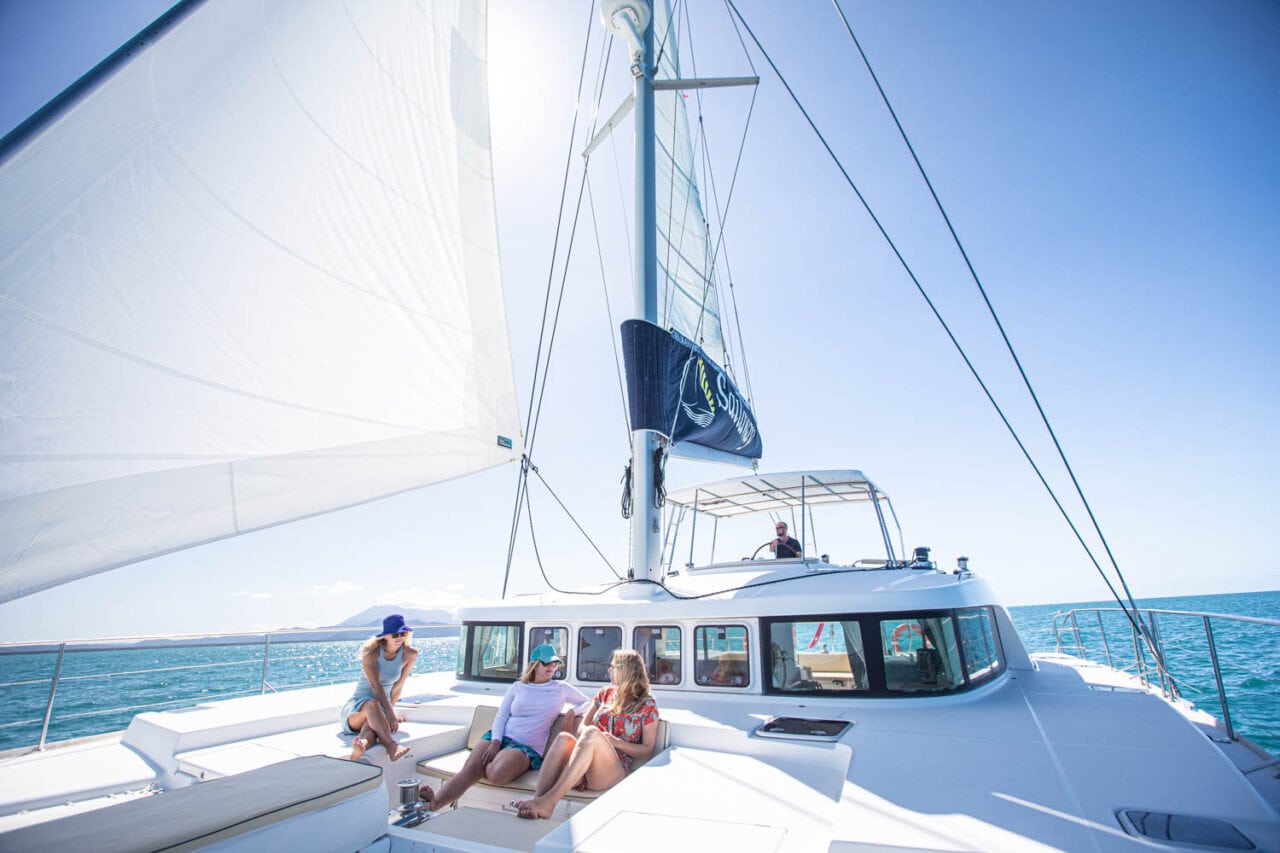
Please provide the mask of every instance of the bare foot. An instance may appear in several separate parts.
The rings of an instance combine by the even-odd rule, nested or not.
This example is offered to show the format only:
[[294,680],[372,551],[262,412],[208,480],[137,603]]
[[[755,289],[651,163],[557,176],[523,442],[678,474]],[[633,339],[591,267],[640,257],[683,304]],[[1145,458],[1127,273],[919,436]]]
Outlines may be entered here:
[[517,816],[524,819],[550,819],[556,805],[553,803],[548,806],[542,798],[534,798],[534,799],[517,803]]
[[357,737],[353,742],[353,748],[349,759],[353,761],[358,761],[366,751],[369,745],[368,741],[363,738]]
[[400,745],[391,753],[390,758],[391,761],[395,761],[405,756],[410,752],[410,748],[406,746]]

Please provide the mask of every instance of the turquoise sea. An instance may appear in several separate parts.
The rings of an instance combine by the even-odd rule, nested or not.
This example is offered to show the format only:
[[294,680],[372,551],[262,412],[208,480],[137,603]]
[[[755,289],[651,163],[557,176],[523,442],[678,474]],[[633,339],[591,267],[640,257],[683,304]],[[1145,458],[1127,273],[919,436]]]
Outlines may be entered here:
[[[263,645],[252,645],[67,652],[63,662],[47,737],[49,742],[124,729],[137,711],[180,708],[196,702],[262,693]],[[1280,627],[1214,620],[1212,628],[1235,729],[1271,752],[1280,754]],[[1055,651],[1054,613],[1072,608],[1079,610],[1075,625],[1061,633],[1066,651],[1073,652],[1078,635],[1093,659],[1105,662],[1109,650],[1114,667],[1134,670],[1135,654],[1127,622],[1119,612],[1094,611],[1116,605],[1099,602],[1009,608],[1013,619],[1030,651]],[[57,655],[49,652],[0,655],[0,705],[9,712],[0,724],[0,750],[28,748],[38,743]],[[356,681],[358,640],[337,642],[270,645],[266,681],[277,690]],[[1166,650],[1167,663],[1182,695],[1210,713],[1222,717],[1202,619],[1158,614],[1156,623]],[[1280,591],[1138,600],[1141,608],[1206,612],[1280,620]],[[415,639],[420,652],[418,671],[453,671],[457,655],[457,638]],[[1108,641],[1104,650],[1099,618]]]

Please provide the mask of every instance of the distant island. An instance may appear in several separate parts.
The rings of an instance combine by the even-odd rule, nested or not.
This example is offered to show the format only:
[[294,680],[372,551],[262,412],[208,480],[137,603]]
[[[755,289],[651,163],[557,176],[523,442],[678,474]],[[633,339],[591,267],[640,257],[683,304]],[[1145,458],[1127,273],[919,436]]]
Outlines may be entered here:
[[[457,623],[453,614],[448,611],[440,609],[427,610],[391,605],[376,605],[360,612],[333,627],[345,628],[352,627],[376,627],[380,628],[384,617],[393,613],[400,613],[417,635],[425,628],[432,629],[447,625],[456,634]],[[427,634],[424,636],[441,636],[438,634]]]
[[[395,605],[376,605],[360,612],[336,625],[318,628],[282,627],[266,632],[261,631],[196,637],[179,637],[160,639],[124,639],[66,643],[65,651],[186,646],[215,646],[262,643],[325,642],[363,639],[375,635],[380,631],[384,617],[393,613],[401,613],[417,638],[458,637],[459,627],[452,612],[440,609],[426,610]],[[50,642],[13,645],[10,651],[14,653],[57,652],[61,644]]]
[[[359,638],[375,635],[380,631],[383,620],[387,615],[398,613],[403,616],[417,638],[454,637],[458,636],[458,625],[453,614],[443,609],[432,609],[426,610],[396,605],[383,604],[370,607],[329,628],[311,630],[307,633],[294,636],[291,632],[305,630],[296,628],[272,632],[272,642],[316,641],[330,639],[337,640]],[[367,629],[366,634],[353,629]],[[322,632],[332,632],[332,636]]]

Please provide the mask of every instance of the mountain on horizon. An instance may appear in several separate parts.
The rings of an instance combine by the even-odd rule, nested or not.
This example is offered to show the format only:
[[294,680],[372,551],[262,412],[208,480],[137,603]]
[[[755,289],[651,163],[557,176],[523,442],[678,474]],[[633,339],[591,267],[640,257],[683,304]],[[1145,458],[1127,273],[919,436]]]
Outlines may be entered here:
[[400,613],[409,625],[415,629],[426,626],[450,625],[457,624],[454,615],[447,610],[439,609],[426,610],[392,605],[378,605],[368,608],[332,627],[381,627],[383,618],[393,613]]

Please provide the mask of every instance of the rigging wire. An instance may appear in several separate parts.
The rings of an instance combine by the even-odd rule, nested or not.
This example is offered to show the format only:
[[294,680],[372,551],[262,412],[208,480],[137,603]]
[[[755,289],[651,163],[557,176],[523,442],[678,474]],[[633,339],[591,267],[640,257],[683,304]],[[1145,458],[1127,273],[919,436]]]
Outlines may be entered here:
[[587,198],[597,250],[597,258],[599,263],[601,280],[610,339],[615,361],[615,370],[618,380],[625,438],[629,443],[630,437],[629,403],[625,389],[624,372],[618,346],[618,335],[612,333],[615,328],[612,312],[606,268],[597,217],[592,194],[590,181],[588,176],[587,187]]
[[581,593],[570,590],[560,589],[553,584],[547,574],[540,555],[536,537],[536,532],[531,511],[531,501],[525,499],[524,508],[528,521],[528,527],[537,565],[544,582],[549,588],[558,593],[565,594],[593,594],[591,593]]
[[[713,170],[709,160],[709,147],[704,143],[704,172],[709,183],[712,203],[715,209],[718,226],[718,231],[711,254],[710,265],[714,271],[723,250],[724,254],[725,278],[731,299],[720,301],[729,303],[733,308],[734,327],[744,378],[748,401],[753,401],[749,370],[734,289],[725,234],[726,222],[740,168],[758,92],[757,87],[752,87],[752,96],[743,128],[724,206],[721,208]],[[701,107],[703,94],[700,90],[697,94],[699,108],[698,119],[700,132],[705,140],[705,129]],[[726,354],[731,349],[726,340]],[[726,363],[726,368],[732,367]]]
[[[834,163],[863,206],[872,221],[942,328],[1037,476],[1113,596],[1120,603],[1119,594],[1091,550],[1007,417],[916,275],[842,163],[779,69],[734,4],[733,0],[726,0],[772,69]],[[1141,620],[1137,620],[1135,627],[1146,636]]]
[[[713,317],[719,329],[719,336],[722,353],[720,360],[730,376],[734,376],[730,345],[725,338],[719,291],[716,282],[710,224],[707,218],[706,207],[700,190],[697,195],[699,202],[697,207],[699,231],[699,237],[702,242],[702,258],[698,272],[702,287],[697,328],[701,330],[708,317]],[[710,167],[710,153],[705,131],[701,89],[695,92],[698,131],[696,137],[688,124],[688,107],[685,108],[686,129],[689,135],[690,152],[689,179],[692,187],[701,186],[693,180],[700,163],[704,179],[713,180],[708,174]],[[693,46],[692,29],[689,19],[689,7],[687,3],[683,7],[683,28],[689,60],[694,78],[698,78],[696,51]],[[688,209],[695,195],[691,192],[686,198],[686,223]],[[688,95],[682,92],[681,97],[687,101]]]
[[[721,352],[720,359],[726,368],[730,367],[729,349],[725,343],[718,294],[715,284],[714,267],[712,263],[710,229],[700,191],[686,193],[683,223],[687,228],[690,208],[694,206],[695,197],[699,202],[695,208],[698,215],[698,238],[702,243],[702,257],[693,272],[697,277],[701,286],[698,320],[694,329],[699,333],[693,337],[701,345],[704,329],[712,326],[708,319],[712,316],[718,329]],[[694,180],[699,160],[697,150],[702,150],[702,160],[706,162],[708,155],[702,117],[700,92],[696,92],[697,97],[699,132],[697,145],[688,120],[688,107],[684,108],[685,128],[688,137],[690,158],[688,180],[691,188],[698,190],[699,184]],[[689,5],[685,3],[682,7],[684,40],[694,78],[698,77],[695,52],[692,39],[692,29],[689,22]],[[688,95],[682,91],[671,93],[677,97],[676,105],[680,106],[682,100],[688,100]],[[712,310],[707,309],[709,299],[712,303]],[[675,131],[673,121],[673,149]],[[683,232],[680,246],[684,245]]]
[[[624,442],[629,445],[630,439],[629,402],[626,394],[623,368],[618,346],[618,336],[613,333],[615,327],[613,318],[606,265],[590,177],[590,158],[588,155],[584,164],[587,198],[600,272],[600,277],[606,313],[607,327],[615,361],[615,369],[619,385],[624,431]],[[597,121],[599,117],[598,107],[603,101],[605,75],[604,71],[610,49],[614,39],[611,33],[603,43],[597,73],[599,84],[596,91]],[[593,139],[599,124],[593,122],[589,135]]]
[[[714,316],[717,325],[721,325],[718,310],[713,314],[708,311],[708,297],[715,295],[708,247],[710,243],[708,226],[700,207],[695,205],[696,184],[693,172],[696,166],[692,135],[689,131],[687,109],[683,110],[685,131],[688,136],[690,160],[687,173],[675,155],[680,135],[679,119],[682,103],[688,96],[678,89],[664,92],[655,92],[655,97],[671,98],[671,137],[669,143],[654,136],[656,141],[663,142],[662,151],[671,166],[666,194],[668,204],[665,231],[661,232],[666,244],[666,256],[662,271],[665,278],[664,299],[668,314],[660,319],[660,325],[670,326],[676,292],[687,294],[692,302],[697,292],[698,316],[691,329],[681,330],[700,347],[705,347],[706,330],[710,327],[708,316]],[[677,4],[677,9],[668,17],[656,53],[655,72],[660,69],[668,41],[676,42],[680,10],[684,11],[686,19],[685,35],[689,33],[687,25],[688,4]],[[686,243],[694,232],[689,223],[691,209],[698,213],[698,230],[704,242],[702,256],[695,261],[686,254]],[[677,171],[693,191],[684,193],[683,208],[678,219],[678,235],[676,211],[670,203],[675,195]],[[682,286],[680,275],[686,268],[698,284],[695,292]],[[725,361],[728,353],[721,330],[717,336],[724,355],[717,353],[716,361]],[[677,55],[669,64],[677,79],[682,76]],[[693,55],[691,42],[687,45],[689,56]],[[674,270],[672,266],[673,253],[675,261]]]
[[[709,186],[711,203],[715,211],[718,228],[710,260],[710,268],[714,271],[724,250],[724,285],[717,285],[717,290],[728,289],[727,298],[720,298],[719,303],[731,307],[733,316],[733,328],[743,372],[743,384],[748,402],[754,404],[754,396],[742,330],[725,236],[726,222],[740,170],[746,143],[759,91],[757,86],[753,86],[751,99],[743,127],[724,205],[721,206],[714,173],[709,160],[709,147],[706,143],[704,117],[702,108],[704,92],[700,89],[696,91],[700,137],[703,141],[704,162],[703,167]],[[759,76],[751,56],[732,13],[726,7],[726,12],[737,36],[744,56],[755,77]],[[727,363],[731,350],[731,343],[726,337],[725,346]],[[725,363],[732,376],[736,376],[731,364]],[[691,56],[696,76],[696,56]],[[725,321],[722,315],[722,329]]]
[[[548,273],[542,318],[530,392],[530,407],[526,417],[526,454],[531,453],[536,437],[535,433],[538,415],[534,410],[534,396],[537,390],[539,371],[542,362],[543,342],[547,329],[547,319],[554,277],[555,261],[558,251],[573,154],[577,123],[581,110],[581,101],[591,34],[595,25],[595,15],[593,7],[589,12],[575,105],[564,169],[558,214],[552,249],[551,263]],[[501,598],[505,599],[509,581],[520,517],[520,506],[526,495],[527,483],[527,471],[523,462],[517,481],[509,538],[507,559],[502,588]],[[550,344],[548,344],[546,361],[550,362]],[[545,368],[543,368],[543,388],[545,392]],[[541,400],[539,396],[538,413],[540,414]],[[563,278],[560,295],[563,296]],[[554,340],[554,327],[551,334]],[[565,266],[567,275],[567,258]]]
[[831,0],[896,126],[977,288],[994,322],[1068,474],[1101,542],[1130,603],[1134,610],[1138,609],[1126,581],[1076,476],[1022,364],[963,244],[908,136],[838,1]]
[[[1067,473],[1129,602],[1136,615],[1138,608],[1121,569],[1092,509],[1024,367],[954,226],[867,56],[855,34],[838,0],[832,0],[833,5],[880,95],[937,208],[996,327]],[[1139,617],[1138,626],[1154,652],[1156,643]],[[1123,610],[1127,609],[1115,589],[1110,590]],[[1156,653],[1157,659],[1163,668],[1163,662]]]
[[550,486],[535,465],[530,462],[529,468],[534,474],[592,547],[616,577],[621,580],[621,575],[578,521],[573,514]]

